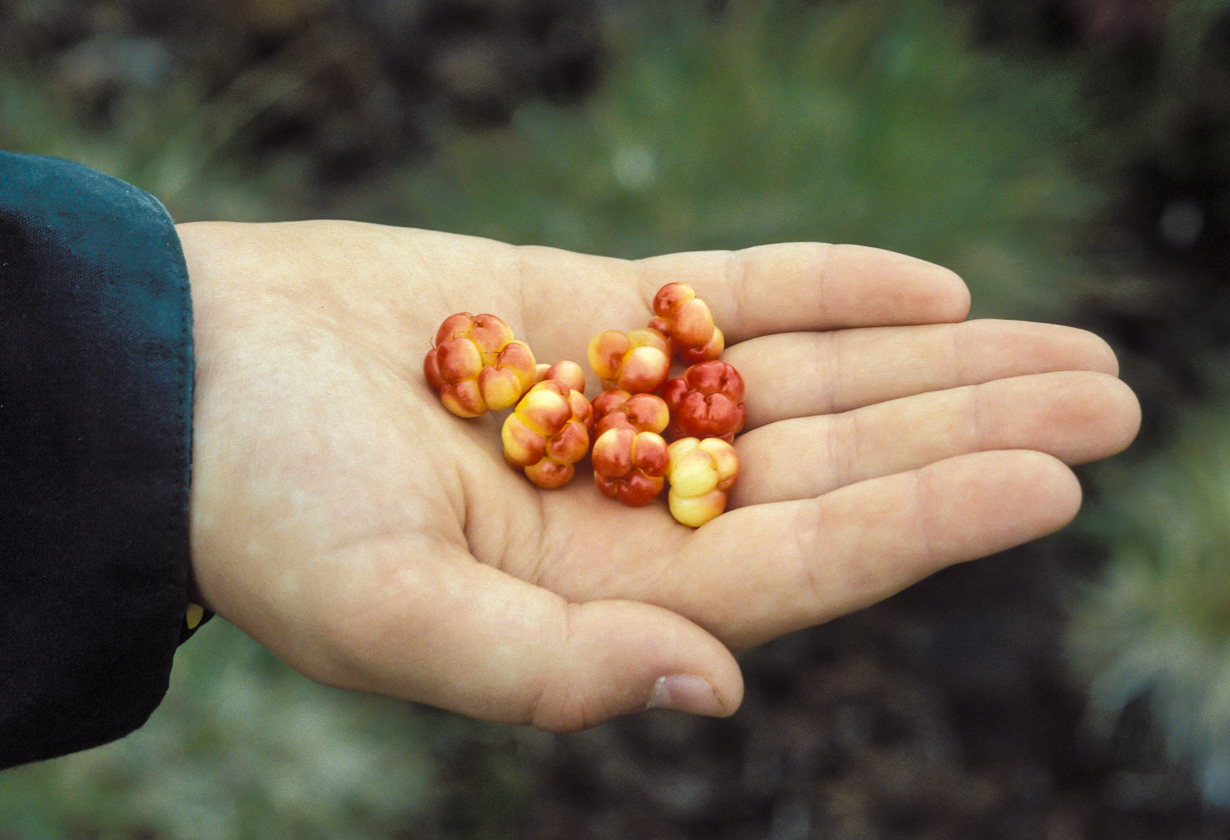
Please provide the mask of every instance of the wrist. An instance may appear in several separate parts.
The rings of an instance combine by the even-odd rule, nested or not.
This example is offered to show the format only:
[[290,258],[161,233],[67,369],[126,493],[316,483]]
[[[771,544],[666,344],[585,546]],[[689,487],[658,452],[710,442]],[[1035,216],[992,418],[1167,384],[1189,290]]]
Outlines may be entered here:
[[205,554],[201,538],[202,525],[213,518],[206,509],[208,505],[207,494],[201,494],[199,486],[203,456],[200,426],[202,414],[202,399],[207,392],[210,348],[210,304],[206,292],[210,274],[208,266],[211,251],[218,243],[206,242],[211,225],[196,223],[176,225],[188,272],[188,281],[193,313],[193,352],[194,358],[191,475],[189,490],[190,549],[186,577],[186,597],[187,603],[186,630],[190,631],[204,619],[199,613],[211,614],[214,608],[202,590],[201,583]]

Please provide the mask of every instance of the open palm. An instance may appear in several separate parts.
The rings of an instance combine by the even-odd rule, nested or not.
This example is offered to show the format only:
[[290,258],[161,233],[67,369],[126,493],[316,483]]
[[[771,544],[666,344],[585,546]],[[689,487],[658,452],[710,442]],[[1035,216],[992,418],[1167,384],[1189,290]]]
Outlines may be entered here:
[[[708,714],[730,714],[741,702],[742,681],[732,652],[873,603],[951,563],[981,557],[1054,531],[1075,516],[1081,493],[1068,465],[1113,455],[1135,437],[1140,410],[1105,343],[1091,334],[1059,326],[1000,321],[966,321],[969,294],[955,274],[919,260],[869,248],[802,243],[624,261],[431,232],[338,222],[181,226],[196,311],[197,392],[194,416],[192,555],[198,597],[296,668],[325,683],[423,702],[484,718],[570,731],[655,704]],[[729,345],[724,356],[747,380],[748,429],[736,441],[743,469],[728,512],[695,532],[674,522],[663,503],[632,510],[599,495],[584,466],[564,489],[541,491],[503,463],[497,414],[466,421],[447,413],[423,378],[422,361],[440,320],[457,311],[497,313],[545,361],[584,360],[587,341],[598,330],[643,327],[654,291],[671,280],[687,282],[709,303]]]

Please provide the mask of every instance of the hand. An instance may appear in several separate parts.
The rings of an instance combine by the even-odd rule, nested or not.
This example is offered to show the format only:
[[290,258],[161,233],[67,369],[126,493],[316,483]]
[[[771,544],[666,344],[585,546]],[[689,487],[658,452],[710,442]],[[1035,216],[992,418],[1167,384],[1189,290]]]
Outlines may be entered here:
[[[263,225],[181,225],[195,305],[197,372],[191,502],[192,555],[197,597],[301,672],[323,683],[414,700],[477,717],[561,731],[583,728],[654,703],[710,715],[731,714],[741,702],[742,680],[732,652],[875,603],[942,567],[1002,550],[1064,527],[1080,507],[1080,488],[1068,466],[1112,455],[1127,446],[1138,430],[1139,408],[1106,344],[1091,334],[1059,326],[1003,321],[966,321],[969,293],[954,273],[919,260],[869,248],[795,244],[624,261],[431,232],[335,222]],[[584,468],[561,490],[541,491],[503,463],[498,415],[463,421],[446,411],[421,374],[438,323],[457,311],[497,313],[545,361],[584,360],[587,341],[598,330],[643,326],[654,291],[675,279],[694,285],[728,338],[725,356],[747,380],[748,430],[736,440],[744,469],[728,512],[697,531],[675,524],[663,504],[632,510],[601,496]]]

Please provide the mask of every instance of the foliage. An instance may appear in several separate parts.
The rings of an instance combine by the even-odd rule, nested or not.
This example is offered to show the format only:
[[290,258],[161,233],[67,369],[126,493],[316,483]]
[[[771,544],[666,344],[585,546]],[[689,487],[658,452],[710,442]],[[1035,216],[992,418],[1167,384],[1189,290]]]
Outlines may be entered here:
[[37,78],[0,65],[0,147],[8,151],[57,156],[74,160],[135,184],[159,197],[178,221],[214,218],[235,221],[271,220],[299,214],[304,197],[298,187],[306,166],[292,155],[283,156],[258,173],[243,170],[231,154],[230,143],[280,97],[311,80],[296,73],[304,68],[279,66],[276,62],[254,68],[230,89],[208,98],[190,77],[178,78],[153,101],[134,92],[120,97],[115,106],[118,116],[113,126],[99,129],[81,120],[68,103],[50,95]]
[[1145,463],[1104,465],[1096,475],[1105,497],[1095,512],[1085,520],[1088,531],[1109,547],[1111,555],[1102,579],[1085,592],[1075,607],[1067,646],[1076,669],[1088,682],[1091,724],[1105,736],[1134,701],[1145,701],[1157,723],[1168,753],[1177,761],[1194,764],[1207,801],[1230,808],[1230,433],[1230,405],[1225,405],[1190,416],[1178,441]]
[[[1156,450],[1149,460],[1102,465],[1093,475],[1102,501],[1081,520],[1110,556],[1100,580],[1074,601],[1067,650],[1089,693],[1090,723],[1104,736],[1139,710],[1146,711],[1166,751],[1176,762],[1194,768],[1207,802],[1230,809],[1230,442],[1230,379],[1225,372],[1224,353],[1230,342],[1230,299],[1225,282],[1230,226],[1230,3],[1226,0],[1176,0],[1149,51],[1118,50],[1089,56],[1090,94],[1118,147],[1107,151],[1128,187],[1123,212],[1129,247],[1148,247],[1149,272],[1143,287],[1108,299],[1134,355],[1125,356],[1125,371],[1146,405],[1146,426]],[[1197,409],[1194,395],[1206,398]]]
[[849,241],[910,253],[952,267],[972,284],[977,312],[1055,317],[1091,286],[1078,254],[1081,225],[1098,211],[1103,194],[1094,177],[1081,173],[1075,156],[1084,126],[1074,76],[1061,70],[1010,63],[970,50],[967,20],[933,2],[877,2],[862,4],[736,3],[714,18],[698,4],[667,3],[659,12],[623,21],[607,78],[584,109],[572,111],[539,104],[523,107],[506,130],[457,135],[437,154],[432,165],[384,190],[373,216],[370,192],[353,209],[371,218],[628,257],[675,250],[731,248],[782,240]]
[[[43,88],[69,103],[75,113],[97,127],[122,129],[130,114],[115,105],[133,97],[155,109],[169,87],[185,76],[211,100],[218,91],[241,91],[253,100],[273,92],[258,120],[246,124],[230,150],[247,165],[259,166],[292,153],[303,163],[302,180],[321,189],[424,153],[438,125],[502,123],[519,102],[536,94],[567,102],[585,94],[596,72],[601,23],[596,0],[409,0],[373,3],[362,0],[177,0],[168,4],[146,0],[9,0],[0,3],[0,55],[7,63],[27,67]],[[259,89],[243,83],[259,80]]]
[[291,671],[233,627],[219,620],[203,628],[178,654],[169,694],[147,724],[133,735],[100,748],[0,773],[0,834],[30,840],[69,840],[95,830],[101,840],[150,834],[166,840],[302,840],[309,838],[347,840],[391,835],[413,814],[427,809],[433,801],[430,718],[416,715],[400,703],[373,697],[362,697],[319,686]]

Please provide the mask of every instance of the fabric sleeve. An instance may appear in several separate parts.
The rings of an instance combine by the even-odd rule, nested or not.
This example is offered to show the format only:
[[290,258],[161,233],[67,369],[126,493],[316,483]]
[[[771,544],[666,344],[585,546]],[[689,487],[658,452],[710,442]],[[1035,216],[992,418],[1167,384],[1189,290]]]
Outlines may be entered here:
[[64,160],[0,153],[0,768],[81,750],[121,737],[143,724],[164,695],[185,614],[189,543],[188,499],[193,382],[192,315],[186,265],[172,221],[158,200],[124,182]]

